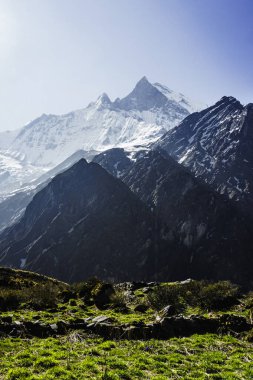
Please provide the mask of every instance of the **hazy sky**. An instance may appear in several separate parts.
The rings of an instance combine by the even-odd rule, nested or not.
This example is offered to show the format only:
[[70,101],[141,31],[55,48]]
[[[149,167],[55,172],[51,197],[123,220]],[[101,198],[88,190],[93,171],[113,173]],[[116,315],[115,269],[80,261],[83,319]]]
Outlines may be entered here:
[[72,110],[85,107],[89,102],[96,99],[101,92],[106,92],[112,99],[125,96],[142,76],[146,75],[151,82],[159,82],[181,92],[195,100],[210,104],[216,101],[223,95],[231,95],[236,97],[243,103],[253,102],[253,0],[0,0],[0,130],[15,129],[43,113],[65,113]]

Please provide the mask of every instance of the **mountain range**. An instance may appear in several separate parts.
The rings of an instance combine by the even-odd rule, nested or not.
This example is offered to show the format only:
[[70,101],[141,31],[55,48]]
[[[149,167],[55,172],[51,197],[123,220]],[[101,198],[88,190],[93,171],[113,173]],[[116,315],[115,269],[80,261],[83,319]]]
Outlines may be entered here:
[[174,93],[166,87],[156,83],[152,85],[144,76],[129,95],[113,102],[105,94],[85,109],[62,116],[45,115],[26,126],[8,142],[9,146],[3,153],[39,170],[39,162],[44,171],[40,176],[36,174],[31,182],[23,183],[3,197],[0,207],[0,265],[22,268],[53,276],[65,281],[76,281],[95,275],[107,280],[120,281],[134,280],[167,281],[189,278],[226,279],[251,287],[253,260],[252,222],[253,210],[252,177],[253,163],[252,150],[253,104],[244,106],[233,97],[224,97],[212,106],[197,111],[183,95]]
[[88,159],[97,152],[114,147],[122,146],[131,150],[137,150],[154,142],[166,132],[180,122],[196,108],[186,97],[173,91],[158,83],[152,84],[144,76],[136,85],[132,92],[124,98],[113,101],[104,93],[96,101],[91,103],[85,108],[62,115],[43,114],[17,131],[0,133],[0,197],[6,198],[10,192],[16,191],[21,187],[35,179],[62,162],[75,152],[81,149],[87,152],[86,158]]

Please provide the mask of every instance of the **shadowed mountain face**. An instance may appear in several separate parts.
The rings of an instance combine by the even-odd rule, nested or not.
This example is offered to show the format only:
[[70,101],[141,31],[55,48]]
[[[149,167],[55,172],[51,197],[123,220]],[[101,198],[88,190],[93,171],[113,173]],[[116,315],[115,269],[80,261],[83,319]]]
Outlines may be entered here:
[[198,113],[192,114],[184,119],[182,123],[176,128],[166,133],[159,141],[156,145],[164,149],[174,158],[192,171],[196,177],[200,177],[220,193],[228,195],[231,198],[240,201],[244,206],[244,210],[251,208],[251,215],[253,212],[253,104],[249,104],[244,107],[234,98],[230,97],[224,97],[213,106]]
[[[178,278],[192,277],[197,278],[230,279],[236,282],[250,281],[251,275],[251,270],[248,265],[252,260],[251,254],[253,247],[251,236],[252,232],[250,220],[238,210],[235,203],[224,196],[217,194],[211,187],[197,179],[187,170],[164,152],[155,150],[147,152],[139,152],[136,156],[136,161],[127,169],[121,173],[121,178],[137,196],[153,210],[158,219],[164,221],[162,233],[164,239],[175,241],[187,248],[187,253],[179,255],[175,250],[173,266]],[[113,166],[114,158],[109,151],[104,153],[107,157],[107,169]]]
[[[216,193],[193,177],[186,169],[162,152],[152,151],[136,153],[135,161],[120,174],[125,183],[111,175],[99,165],[81,160],[69,169],[55,177],[48,185],[35,195],[21,220],[13,226],[5,230],[0,237],[0,265],[12,266],[31,270],[56,277],[66,281],[77,281],[95,275],[105,279],[118,280],[174,280],[188,277],[216,279],[227,279],[248,285],[252,277],[252,231],[247,219],[237,210],[232,201]],[[114,168],[115,152],[106,152],[106,164],[110,163],[109,167]],[[119,154],[125,162],[124,152]]]
[[148,266],[148,258],[150,254],[150,244],[152,232],[152,217],[142,202],[120,181],[114,178],[96,163],[88,164],[85,160],[81,160],[70,169],[57,176],[43,189],[36,195],[28,206],[22,219],[14,226],[4,231],[0,242],[1,256],[0,264],[22,268],[35,271],[69,281],[77,281],[95,274],[102,278],[120,279],[145,277],[145,273]]

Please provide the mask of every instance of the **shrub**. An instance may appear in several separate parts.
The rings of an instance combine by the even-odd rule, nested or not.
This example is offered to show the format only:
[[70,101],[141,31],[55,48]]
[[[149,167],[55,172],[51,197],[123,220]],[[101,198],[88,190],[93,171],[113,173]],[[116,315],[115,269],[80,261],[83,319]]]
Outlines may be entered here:
[[168,305],[171,305],[175,307],[176,312],[182,312],[187,305],[195,307],[200,307],[206,310],[225,310],[237,303],[239,294],[239,290],[237,286],[227,281],[220,281],[215,283],[211,283],[206,281],[191,281],[187,283],[180,283],[161,286],[154,288],[147,296],[149,303],[154,309],[159,310]]
[[25,290],[24,293],[26,299],[33,308],[38,309],[51,308],[56,306],[58,301],[58,295],[59,291],[58,287],[54,284],[50,283],[45,283],[47,284],[38,284],[31,288]]
[[184,310],[185,306],[185,302],[183,296],[182,286],[178,284],[170,284],[172,285],[167,285],[155,287],[152,291],[147,294],[147,299],[152,308],[156,310],[160,310],[166,306],[171,305],[175,308],[176,312],[179,312]]
[[199,294],[199,302],[200,306],[208,310],[224,310],[229,308],[237,303],[239,294],[239,290],[237,286],[233,284],[228,281],[220,281],[215,283],[209,283],[202,287]]
[[249,330],[245,335],[245,339],[250,342],[252,343],[253,341],[253,329]]
[[109,283],[99,283],[93,288],[91,293],[94,300],[94,302],[97,308],[102,309],[106,309],[110,305],[112,296],[115,292],[113,285]]

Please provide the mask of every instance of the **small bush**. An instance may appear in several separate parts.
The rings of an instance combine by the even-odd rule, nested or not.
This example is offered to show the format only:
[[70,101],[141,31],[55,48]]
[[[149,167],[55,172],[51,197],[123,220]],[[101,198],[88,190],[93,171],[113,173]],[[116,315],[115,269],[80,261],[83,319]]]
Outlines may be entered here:
[[206,310],[226,310],[237,303],[239,294],[239,290],[237,286],[227,281],[220,281],[215,283],[211,283],[206,281],[191,281],[188,283],[183,283],[173,284],[156,287],[147,296],[149,302],[152,307],[157,310],[160,310],[166,306],[171,305],[175,307],[176,312],[180,312],[184,310],[187,305],[195,307],[200,307]]
[[147,294],[147,299],[152,308],[156,310],[160,310],[164,308],[164,307],[168,305],[172,305],[178,313],[184,310],[185,306],[185,304],[183,296],[182,286],[181,286],[177,284],[172,284],[174,285],[169,285],[159,286],[155,288],[151,292]]
[[199,302],[200,306],[208,310],[225,310],[229,308],[237,303],[239,294],[239,290],[237,286],[232,284],[228,281],[219,281],[219,282],[207,284],[201,288],[199,295]]
[[42,309],[51,308],[56,306],[58,301],[58,295],[59,291],[57,286],[51,283],[48,283],[44,284],[38,284],[32,288],[26,289],[26,291],[24,291],[24,295],[26,299],[33,308],[38,309]]

